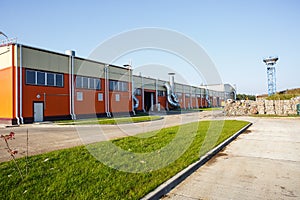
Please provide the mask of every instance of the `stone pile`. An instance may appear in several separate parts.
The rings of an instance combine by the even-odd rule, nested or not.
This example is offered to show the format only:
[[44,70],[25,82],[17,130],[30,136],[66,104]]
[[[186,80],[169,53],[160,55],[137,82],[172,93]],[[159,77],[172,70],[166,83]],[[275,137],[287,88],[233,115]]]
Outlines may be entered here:
[[300,104],[300,98],[293,98],[295,99],[287,100],[264,100],[252,101],[248,100],[244,101],[245,100],[237,101],[227,101],[225,105],[224,112],[225,110],[226,115],[232,116],[249,115],[261,114],[274,115],[296,115],[297,113],[297,104]]
[[246,101],[235,101],[227,102],[225,105],[225,106],[224,110],[227,115],[234,116],[239,115],[246,115],[257,114],[258,110],[257,105],[253,102],[255,101],[248,100]]

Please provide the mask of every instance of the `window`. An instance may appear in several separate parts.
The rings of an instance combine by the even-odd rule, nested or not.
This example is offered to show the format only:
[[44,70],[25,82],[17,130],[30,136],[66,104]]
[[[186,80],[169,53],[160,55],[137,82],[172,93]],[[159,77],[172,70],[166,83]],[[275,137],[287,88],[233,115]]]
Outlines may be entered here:
[[82,88],[83,88],[87,89],[88,87],[88,78],[87,77],[83,77],[82,80]]
[[103,101],[103,93],[98,93],[98,101]]
[[78,92],[77,91],[76,96],[77,101],[83,101],[83,93],[82,92]]
[[99,79],[95,79],[95,89],[100,90],[101,88],[101,83]]
[[37,85],[45,85],[45,72],[37,72]]
[[118,103],[120,100],[120,94],[115,94],[115,99]]
[[76,88],[93,89],[100,90],[101,88],[101,83],[99,79],[97,78],[92,78],[80,76],[76,76]]
[[63,75],[61,74],[56,74],[56,86],[61,87],[63,87]]
[[121,82],[122,86],[121,91],[128,91],[128,83],[126,82]]
[[82,77],[80,76],[76,76],[76,88],[82,88]]
[[128,91],[128,83],[126,82],[111,80],[110,79],[109,86],[109,90],[112,91]]
[[111,81],[110,79],[109,84],[109,90],[113,91],[116,90],[116,81]]
[[63,87],[63,82],[64,84],[63,78],[63,74],[53,73],[44,72],[40,71],[30,70],[26,70],[26,74],[25,72],[26,78],[26,84],[35,85],[48,86]]
[[47,73],[47,85],[50,86],[55,86],[55,77],[54,79],[55,75],[56,74],[51,73]]
[[165,92],[160,90],[156,91],[158,92],[158,96],[165,96]]
[[140,89],[136,89],[135,91],[135,95],[140,96],[142,95],[142,90]]
[[35,84],[36,82],[36,75],[35,71],[30,70],[26,70],[26,84]]
[[95,88],[95,79],[91,78],[89,78],[89,87],[87,88],[92,88],[90,89]]

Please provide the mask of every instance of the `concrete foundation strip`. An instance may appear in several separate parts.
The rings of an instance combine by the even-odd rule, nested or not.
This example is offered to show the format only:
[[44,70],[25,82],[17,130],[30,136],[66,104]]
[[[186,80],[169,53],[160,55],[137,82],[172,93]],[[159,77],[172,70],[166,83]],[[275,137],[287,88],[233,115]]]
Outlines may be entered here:
[[170,179],[165,182],[158,187],[153,191],[148,194],[144,197],[143,196],[142,200],[155,200],[160,198],[166,194],[190,175],[203,165],[219,152],[230,143],[234,140],[242,133],[252,125],[252,123],[250,123],[244,127],[237,132],[229,138],[210,151],[200,158],[200,160],[190,165],[186,168],[178,173]]

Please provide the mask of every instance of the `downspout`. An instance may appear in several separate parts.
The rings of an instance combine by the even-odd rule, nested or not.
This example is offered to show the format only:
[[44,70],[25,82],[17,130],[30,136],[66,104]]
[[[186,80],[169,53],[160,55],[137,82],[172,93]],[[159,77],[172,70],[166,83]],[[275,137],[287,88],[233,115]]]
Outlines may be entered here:
[[190,93],[191,96],[190,101],[191,106],[189,106],[193,109],[194,108],[193,105],[193,89],[191,85],[190,91],[191,95]]
[[131,91],[132,105],[132,109],[133,115],[136,115],[134,101],[136,97],[134,95],[134,90],[135,92],[134,85],[133,74],[131,69],[130,68],[130,72],[131,84]]
[[193,107],[193,97],[192,92],[192,88],[190,85],[190,105],[189,109],[192,109]]
[[202,89],[200,87],[200,107],[202,108],[203,107],[202,102]]
[[105,107],[105,112],[107,116],[107,80],[106,82],[107,78],[107,72],[106,74],[107,68],[105,64],[104,69],[104,93]]
[[201,88],[200,91],[200,108],[202,108],[202,97]]
[[209,92],[207,88],[206,89],[206,95],[205,93],[206,97],[205,96],[207,103],[207,107],[210,107],[210,105]]
[[110,108],[110,98],[109,83],[109,65],[107,68],[107,90],[108,92],[107,93],[108,97],[107,95],[108,99],[107,103],[108,107],[108,117],[111,117]]
[[74,99],[75,95],[74,82],[74,56],[72,53],[71,58],[71,73],[72,71],[71,78],[72,94],[72,111],[74,121],[76,119],[75,108],[75,103]]
[[23,61],[22,56],[23,58],[22,50],[22,46],[20,43],[20,71],[19,76],[20,76],[19,80],[20,78],[19,82],[20,86],[19,85],[20,89],[20,95],[19,99],[20,99],[19,101],[20,105],[19,107],[20,111],[19,116],[20,114],[21,123],[24,124],[24,120],[22,114],[23,96],[23,79],[22,81],[23,75],[23,70],[22,72],[23,65]]
[[197,110],[199,107],[198,99],[198,95],[196,94],[195,93],[196,105]]
[[141,77],[142,87],[142,108],[143,112],[146,112],[144,106],[145,106],[144,103],[144,82],[143,77]]
[[111,115],[109,109],[109,78],[108,65],[106,65],[104,69],[105,71],[105,110],[107,117],[111,117]]
[[197,95],[199,95],[197,91],[197,89],[200,89],[198,88],[195,89],[195,94],[196,106],[197,110],[199,108],[198,99],[199,96]]
[[73,117],[72,108],[72,88],[71,84],[72,86],[72,82],[71,79],[72,81],[72,77],[71,73],[72,75],[71,64],[71,55],[69,55],[69,107],[71,119],[75,118]]
[[67,50],[66,49],[65,54],[69,56],[69,107],[71,119],[74,120],[76,119],[75,110],[74,105],[75,107],[74,98],[75,94],[74,89],[74,63],[75,51],[73,50]]
[[158,110],[158,105],[159,107],[158,102],[158,79],[156,79],[155,86],[156,86],[155,90],[156,88],[156,91],[155,95],[156,93],[155,100],[156,98],[155,102],[156,106],[156,110]]
[[183,97],[184,105],[184,109],[186,109],[186,99],[185,86],[183,86]]
[[19,125],[20,125],[19,115],[18,110],[19,108],[18,103],[19,105],[18,96],[18,55],[17,50],[18,52],[17,45],[16,43],[16,65],[14,62],[14,47],[12,44],[12,57],[13,57],[12,59],[13,65],[15,68],[15,113],[18,126]]

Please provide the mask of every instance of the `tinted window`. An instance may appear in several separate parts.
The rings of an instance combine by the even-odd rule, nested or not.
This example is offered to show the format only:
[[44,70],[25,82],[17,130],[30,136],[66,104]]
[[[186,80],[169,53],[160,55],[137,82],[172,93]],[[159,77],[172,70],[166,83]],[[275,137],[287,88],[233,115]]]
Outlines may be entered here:
[[93,78],[89,78],[89,87],[90,89],[94,89],[95,87],[95,79]]
[[82,87],[84,88],[88,88],[88,78],[86,77],[82,77],[82,81],[83,83]]
[[123,88],[122,86],[122,91],[128,91],[128,83],[124,82],[122,82]]
[[94,89],[100,90],[101,88],[100,80],[98,79],[95,80],[96,88]]
[[50,86],[55,86],[55,82],[54,77],[55,77],[53,73],[47,73],[47,85]]
[[112,90],[116,90],[115,89],[116,82],[114,81],[110,81],[109,84],[109,90],[114,91]]
[[82,88],[82,77],[78,76],[76,76],[76,88]]
[[40,85],[45,85],[45,73],[43,72],[37,72],[37,84]]
[[63,75],[61,74],[56,74],[56,86],[61,87],[63,87]]
[[135,95],[141,96],[140,95],[142,94],[142,90],[140,89],[136,89],[135,91]]
[[27,70],[26,73],[26,84],[35,84],[35,78],[36,74],[35,71]]

